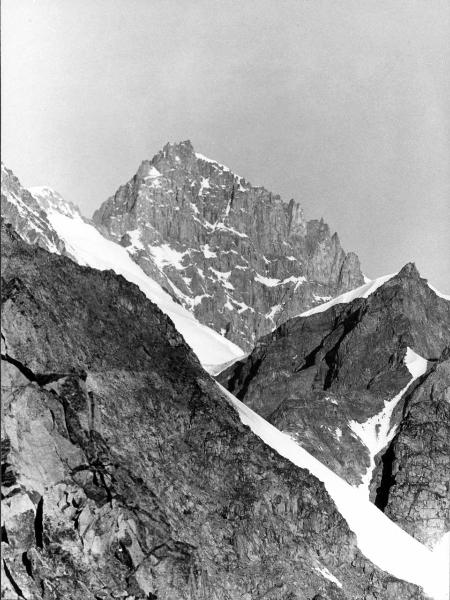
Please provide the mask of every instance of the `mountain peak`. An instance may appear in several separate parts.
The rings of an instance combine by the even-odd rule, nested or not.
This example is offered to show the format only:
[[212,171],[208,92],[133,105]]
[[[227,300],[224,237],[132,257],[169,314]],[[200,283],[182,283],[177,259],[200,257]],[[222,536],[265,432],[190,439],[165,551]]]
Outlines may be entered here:
[[419,272],[414,262],[410,262],[405,265],[402,268],[398,273],[397,276],[400,277],[408,277],[416,279],[421,279],[420,273]]
[[[136,175],[100,207],[93,217],[94,222],[114,240],[124,245],[143,270],[166,286],[167,282],[178,300],[195,314],[202,323],[212,328],[243,348],[250,349],[256,339],[274,328],[276,324],[344,291],[354,288],[363,283],[358,260],[354,255],[347,259],[337,236],[332,236],[325,221],[306,222],[299,201],[285,203],[280,196],[260,187],[255,187],[224,165],[196,151],[190,139],[177,143],[168,143],[152,159],[142,162]],[[155,275],[155,263],[160,271]]]

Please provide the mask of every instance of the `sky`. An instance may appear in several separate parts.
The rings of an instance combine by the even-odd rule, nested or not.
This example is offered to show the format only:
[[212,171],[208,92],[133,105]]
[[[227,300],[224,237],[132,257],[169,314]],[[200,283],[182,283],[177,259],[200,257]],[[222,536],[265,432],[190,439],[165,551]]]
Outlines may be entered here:
[[225,164],[253,183],[302,202],[307,218],[324,218],[338,234],[345,249],[359,253],[364,274],[372,278],[396,271],[411,260],[439,291],[450,294],[450,4],[448,0],[159,0],[2,0],[2,161],[16,173],[24,186],[48,185],[79,206],[87,217],[135,173],[142,160],[152,157],[166,142],[190,139],[196,150]]

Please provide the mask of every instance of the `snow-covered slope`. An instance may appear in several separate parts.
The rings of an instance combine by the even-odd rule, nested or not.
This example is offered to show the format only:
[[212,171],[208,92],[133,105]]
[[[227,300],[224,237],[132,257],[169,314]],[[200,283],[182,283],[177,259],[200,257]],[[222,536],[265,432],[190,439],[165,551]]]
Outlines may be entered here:
[[144,273],[142,269],[134,262],[125,248],[103,237],[95,227],[82,219],[75,211],[69,216],[56,211],[47,204],[47,214],[49,221],[60,237],[65,243],[68,251],[81,265],[85,265],[101,270],[112,270],[138,286],[144,294],[172,319],[176,327],[197,355],[203,366],[208,369],[244,356],[242,350],[237,346],[210,328],[199,323],[189,311],[175,302],[169,294],[157,283]]
[[322,482],[351,529],[356,534],[358,546],[362,553],[378,567],[398,578],[423,587],[425,593],[435,600],[448,600],[448,555],[449,541],[447,536],[433,552],[401,529],[356,489],[343,480],[311,455],[299,445],[288,435],[281,432],[218,384],[223,393],[237,411],[242,422],[250,427],[253,432],[268,445],[297,466],[307,469]]
[[[365,284],[336,297],[328,301],[302,313],[299,316],[305,317],[328,310],[329,308],[338,304],[349,303],[358,298],[366,298],[372,294],[381,286],[396,275],[395,273],[371,280],[365,277]],[[433,285],[428,284],[428,287],[438,296],[446,300],[450,300],[450,295],[441,294]]]

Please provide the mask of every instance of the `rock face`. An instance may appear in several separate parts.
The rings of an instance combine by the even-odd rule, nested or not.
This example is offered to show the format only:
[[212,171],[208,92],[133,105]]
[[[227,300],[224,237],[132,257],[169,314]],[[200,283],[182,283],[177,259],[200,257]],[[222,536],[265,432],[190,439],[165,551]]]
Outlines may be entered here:
[[7,169],[3,163],[1,165],[1,214],[6,223],[10,223],[23,239],[30,243],[37,244],[51,252],[55,252],[67,254],[64,243],[59,237],[51,225],[48,219],[45,211],[33,196],[27,189],[23,188],[18,179],[11,170]]
[[[367,298],[359,298],[347,304],[338,304],[323,312],[289,320],[271,334],[262,338],[252,353],[219,375],[219,381],[240,399],[280,429],[293,435],[303,447],[352,484],[360,484],[371,466],[369,450],[357,435],[358,425],[381,413],[385,402],[392,400],[412,379],[404,363],[407,346],[428,361],[437,360],[445,348],[450,345],[450,302],[436,295],[420,277],[414,265],[408,265]],[[389,424],[396,428],[402,417],[400,403]],[[375,427],[374,436],[379,435]]]
[[422,380],[408,395],[405,402],[401,423],[398,432],[387,449],[379,459],[379,465],[372,486],[372,498],[378,507],[405,530],[423,543],[433,546],[450,528],[450,353],[447,351],[441,360],[436,363]]
[[215,329],[245,349],[252,349],[255,340],[288,318],[329,298],[363,283],[358,256],[343,251],[337,234],[331,235],[328,225],[321,221],[305,221],[299,204],[293,200],[288,203],[261,187],[254,187],[222,165],[195,152],[190,141],[168,145],[150,160],[144,161],[133,178],[108,199],[92,217],[102,232],[128,248],[132,256],[151,277],[156,278],[154,262],[163,270],[166,277],[158,279],[203,323]]
[[[269,600],[422,599],[421,591],[381,573],[359,554],[353,537],[319,480],[280,457],[245,428],[168,319],[136,287],[110,271],[99,272],[26,244],[8,228],[2,232],[2,485],[2,598],[36,600],[82,599],[173,600],[247,600],[262,598]],[[342,588],[330,580],[330,573],[341,582]]]

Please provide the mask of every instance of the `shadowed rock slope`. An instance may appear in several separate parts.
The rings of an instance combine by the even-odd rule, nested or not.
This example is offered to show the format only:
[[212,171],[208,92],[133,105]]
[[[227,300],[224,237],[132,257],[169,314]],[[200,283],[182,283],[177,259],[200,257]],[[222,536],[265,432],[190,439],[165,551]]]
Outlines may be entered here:
[[154,262],[160,267],[164,275],[158,282],[170,288],[175,297],[195,314],[200,321],[220,332],[245,350],[253,349],[254,341],[285,320],[315,305],[363,283],[358,257],[353,253],[345,253],[336,233],[332,235],[328,225],[321,220],[305,220],[300,204],[296,201],[284,202],[279,195],[253,185],[224,166],[196,152],[189,140],[176,144],[168,144],[150,160],[143,161],[136,174],[97,210],[93,217],[101,232],[125,246],[136,261],[152,277],[156,277]]
[[[242,424],[166,316],[133,285],[111,272],[99,272],[21,242],[9,227],[2,235],[2,485],[2,583],[4,598],[94,600],[116,598],[139,600],[226,600],[397,599],[422,599],[420,591],[377,570],[358,553],[354,538],[319,481],[270,450]],[[331,572],[342,584],[342,588],[322,575]]]
[[[303,447],[351,483],[358,484],[370,466],[368,450],[351,428],[351,421],[362,423],[381,412],[385,402],[394,398],[412,379],[404,363],[407,346],[428,361],[438,360],[445,348],[450,345],[450,303],[436,295],[421,278],[414,265],[409,264],[367,298],[359,298],[347,304],[338,304],[323,312],[289,320],[272,333],[259,340],[254,351],[245,359],[234,364],[217,377],[223,385],[278,428],[293,435]],[[401,403],[393,416],[392,425],[396,427],[401,419]]]

